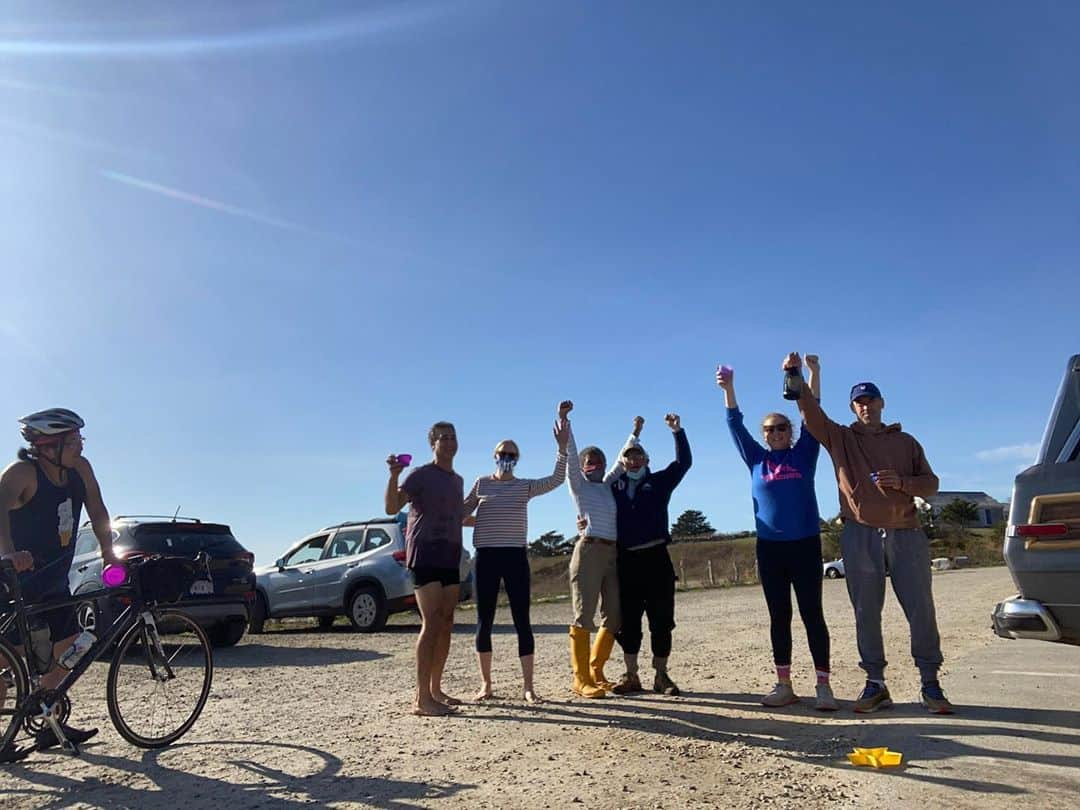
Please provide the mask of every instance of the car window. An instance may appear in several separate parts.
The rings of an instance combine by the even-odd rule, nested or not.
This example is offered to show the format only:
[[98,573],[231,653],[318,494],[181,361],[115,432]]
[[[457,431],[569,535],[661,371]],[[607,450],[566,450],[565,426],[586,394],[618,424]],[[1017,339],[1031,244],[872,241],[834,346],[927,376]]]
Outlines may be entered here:
[[326,558],[340,558],[355,555],[362,549],[363,529],[342,529],[335,534]]
[[292,552],[285,558],[284,563],[287,566],[314,562],[321,559],[325,545],[329,535],[322,535],[309,540]]
[[390,544],[392,542],[392,538],[385,530],[377,528],[369,528],[367,532],[365,552]]
[[77,538],[74,555],[78,556],[98,550],[98,541],[92,529],[84,529],[78,533]]

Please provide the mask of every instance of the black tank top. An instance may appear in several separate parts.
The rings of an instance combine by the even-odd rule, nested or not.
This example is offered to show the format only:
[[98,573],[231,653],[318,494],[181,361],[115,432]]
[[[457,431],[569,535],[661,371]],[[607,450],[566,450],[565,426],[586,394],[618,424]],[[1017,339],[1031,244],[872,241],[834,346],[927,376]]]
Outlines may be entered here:
[[20,574],[20,585],[27,600],[31,601],[67,592],[69,570],[74,554],[75,539],[85,498],[85,485],[80,475],[73,469],[67,470],[66,483],[60,487],[51,481],[36,463],[37,489],[32,499],[19,509],[9,511],[11,536],[15,549],[29,551],[34,557],[34,569]]

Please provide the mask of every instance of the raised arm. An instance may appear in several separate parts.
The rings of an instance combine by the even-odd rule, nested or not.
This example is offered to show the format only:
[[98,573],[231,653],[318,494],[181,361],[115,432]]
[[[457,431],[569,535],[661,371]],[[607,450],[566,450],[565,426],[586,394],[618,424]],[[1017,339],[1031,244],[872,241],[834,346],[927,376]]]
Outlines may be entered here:
[[[834,439],[841,429],[839,425],[829,418],[822,409],[819,402],[819,397],[814,395],[807,396],[805,387],[797,402],[801,417],[810,433],[819,442],[828,449],[832,446]],[[782,365],[785,369],[792,365],[801,366],[802,361],[798,353],[790,353],[785,359]]]
[[389,478],[385,494],[384,505],[385,510],[388,515],[397,515],[410,499],[410,495],[399,484],[400,474],[404,466],[398,462],[396,455],[392,454],[387,459],[389,470]]
[[529,481],[529,498],[535,497],[554,490],[565,480],[567,471],[567,451],[570,429],[569,420],[562,416],[553,429],[553,434],[557,443],[558,450],[554,469],[552,475],[539,479],[533,479]]
[[727,366],[721,365],[717,367],[716,378],[717,384],[724,392],[726,408],[730,410],[738,408],[734,386],[734,370]]
[[807,354],[805,358],[805,364],[808,370],[808,383],[812,396],[819,401],[821,397],[820,378],[820,363],[817,355]]
[[670,485],[672,489],[681,481],[692,465],[692,456],[689,443],[681,424],[680,417],[676,414],[670,413],[665,415],[665,421],[672,431],[675,442],[675,460],[663,470],[659,474],[670,478]]
[[632,431],[623,446],[620,450],[614,462],[605,474],[603,481],[606,484],[610,484],[624,472],[625,468],[622,462],[622,456],[630,448],[640,446],[640,434],[643,428],[645,419],[639,415],[634,418]]
[[582,475],[579,456],[574,435],[568,419],[567,421],[567,429],[568,433],[567,444],[567,482],[572,495],[576,501],[582,489]]

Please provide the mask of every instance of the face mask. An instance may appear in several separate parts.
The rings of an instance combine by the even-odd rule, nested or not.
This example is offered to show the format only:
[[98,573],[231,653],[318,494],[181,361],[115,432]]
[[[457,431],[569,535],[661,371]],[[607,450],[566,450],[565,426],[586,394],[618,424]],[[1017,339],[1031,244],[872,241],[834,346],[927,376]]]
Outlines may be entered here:
[[512,472],[516,465],[518,459],[508,456],[501,456],[496,457],[496,464],[497,470],[501,473],[508,473]]
[[591,482],[598,482],[602,481],[604,472],[603,467],[599,465],[596,465],[582,470],[585,478]]
[[647,467],[644,466],[636,471],[627,471],[627,475],[631,480],[636,481],[640,480],[644,477],[647,471]]

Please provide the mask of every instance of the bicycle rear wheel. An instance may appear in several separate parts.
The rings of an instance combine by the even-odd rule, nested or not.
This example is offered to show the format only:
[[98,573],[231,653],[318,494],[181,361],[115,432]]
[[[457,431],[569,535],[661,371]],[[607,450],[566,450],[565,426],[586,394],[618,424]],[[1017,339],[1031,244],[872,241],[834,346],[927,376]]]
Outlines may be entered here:
[[107,679],[107,700],[110,717],[121,736],[133,745],[145,748],[159,748],[174,742],[189,730],[201,713],[209,694],[213,672],[211,647],[204,631],[194,620],[179,610],[162,610],[155,613],[156,629],[140,619],[123,637],[112,659]]
[[0,637],[0,750],[13,742],[19,731],[21,724],[18,717],[18,708],[28,693],[28,679],[22,660],[6,640]]

